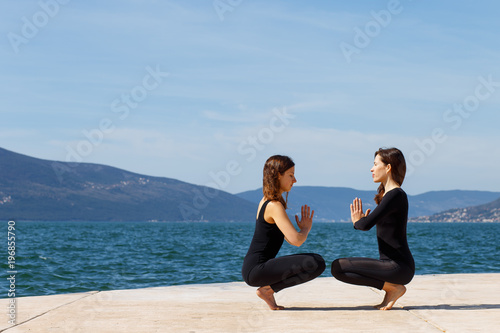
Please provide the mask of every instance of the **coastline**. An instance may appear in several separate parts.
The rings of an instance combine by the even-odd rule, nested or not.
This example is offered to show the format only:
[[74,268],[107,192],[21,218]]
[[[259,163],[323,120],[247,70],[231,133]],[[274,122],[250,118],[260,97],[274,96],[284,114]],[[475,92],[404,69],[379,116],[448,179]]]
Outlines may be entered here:
[[[183,285],[151,288],[88,292],[84,293],[21,297],[16,299],[16,326],[9,324],[6,315],[0,325],[0,332],[10,333],[31,331],[60,332],[259,332],[310,332],[313,325],[315,332],[339,332],[355,330],[377,332],[399,331],[408,332],[493,332],[497,327],[500,314],[500,273],[477,273],[471,274],[440,274],[416,275],[408,286],[408,290],[391,311],[377,311],[371,307],[381,301],[382,293],[372,288],[348,285],[329,277],[318,278],[308,283],[284,290],[276,295],[277,302],[288,309],[281,311],[271,311],[255,294],[255,288],[249,287],[243,282]],[[0,306],[6,309],[9,305],[9,299],[0,299]]]

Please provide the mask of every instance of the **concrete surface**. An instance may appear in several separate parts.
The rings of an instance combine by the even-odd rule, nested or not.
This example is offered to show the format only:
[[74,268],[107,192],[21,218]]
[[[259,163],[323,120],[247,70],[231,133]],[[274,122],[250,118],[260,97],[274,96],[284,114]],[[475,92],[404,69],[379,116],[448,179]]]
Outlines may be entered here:
[[280,311],[271,311],[255,294],[255,289],[241,282],[217,284],[190,285],[56,295],[52,296],[22,297],[16,299],[16,325],[9,324],[7,315],[9,299],[0,299],[0,304],[6,314],[0,324],[0,332],[14,333],[21,332],[83,332],[87,333],[102,332],[183,332],[187,333],[208,332],[432,332],[498,332],[500,324],[500,274],[460,274],[415,276],[414,280],[407,286],[408,290],[391,311],[373,310],[372,305],[380,303],[383,297],[381,292],[372,288],[348,285],[331,278],[319,278],[308,283],[281,291],[276,295],[277,303],[288,309]]

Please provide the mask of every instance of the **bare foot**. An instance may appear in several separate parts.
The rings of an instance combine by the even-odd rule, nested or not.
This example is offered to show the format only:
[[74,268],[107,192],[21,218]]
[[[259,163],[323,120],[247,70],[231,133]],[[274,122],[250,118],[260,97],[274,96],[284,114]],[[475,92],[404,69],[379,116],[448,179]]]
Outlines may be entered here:
[[379,309],[383,306],[385,306],[387,302],[387,293],[386,291],[383,301],[379,304],[374,306],[374,308]]
[[394,284],[386,282],[385,283],[383,289],[386,293],[386,294],[382,303],[378,306],[377,307],[381,310],[390,310],[398,299],[405,294],[406,291],[406,287],[402,285]]
[[257,296],[264,300],[267,304],[271,310],[282,310],[285,308],[282,306],[278,306],[276,303],[274,296],[274,292],[270,286],[264,286],[257,289]]

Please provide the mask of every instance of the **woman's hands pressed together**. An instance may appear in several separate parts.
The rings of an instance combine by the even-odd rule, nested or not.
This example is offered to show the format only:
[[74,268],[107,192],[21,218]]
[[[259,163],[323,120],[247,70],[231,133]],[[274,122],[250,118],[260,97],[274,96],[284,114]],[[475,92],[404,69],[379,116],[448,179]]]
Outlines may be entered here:
[[295,215],[295,219],[300,230],[308,231],[311,229],[313,220],[314,212],[314,210],[311,211],[310,207],[304,204],[301,208],[301,217],[300,221],[297,215]]
[[367,209],[365,214],[364,212],[363,214],[362,202],[360,198],[355,198],[350,206],[351,215],[351,219],[353,223],[353,224],[362,218],[368,216],[368,215],[371,211],[371,209]]

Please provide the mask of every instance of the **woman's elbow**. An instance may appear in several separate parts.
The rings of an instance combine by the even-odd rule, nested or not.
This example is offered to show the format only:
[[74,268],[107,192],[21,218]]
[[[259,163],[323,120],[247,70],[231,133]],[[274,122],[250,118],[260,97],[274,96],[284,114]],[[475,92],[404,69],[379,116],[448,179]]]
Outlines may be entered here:
[[306,240],[305,238],[301,238],[297,237],[297,238],[290,239],[289,242],[292,246],[300,247],[305,241]]
[[356,223],[353,224],[354,228],[354,229],[362,231],[367,231],[371,229],[369,228],[367,228],[364,224],[356,222]]

